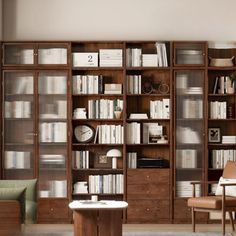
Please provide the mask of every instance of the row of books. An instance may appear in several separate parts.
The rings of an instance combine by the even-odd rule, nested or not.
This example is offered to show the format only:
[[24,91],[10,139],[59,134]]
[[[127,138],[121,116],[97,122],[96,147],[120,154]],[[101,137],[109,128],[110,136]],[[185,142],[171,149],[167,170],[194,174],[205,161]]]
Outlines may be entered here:
[[43,168],[51,168],[49,167],[56,168],[65,168],[66,166],[66,159],[65,155],[61,154],[42,154],[44,155],[40,155],[40,167]]
[[183,99],[183,118],[187,119],[196,118],[203,118],[203,103],[202,99],[192,99],[186,98],[188,99]]
[[229,136],[223,135],[222,138],[222,144],[236,144],[236,136],[232,135],[227,135]]
[[232,81],[230,77],[231,76],[219,76],[215,78],[215,82],[213,90],[213,94],[231,94],[235,92],[236,86],[235,82]]
[[5,151],[4,156],[4,165],[5,169],[30,169],[31,167],[31,162],[30,160],[31,156],[31,152],[15,151]]
[[107,175],[89,175],[89,179],[88,183],[89,193],[92,194],[100,194],[98,193],[105,194],[123,194],[124,192],[124,178],[123,174],[109,174]]
[[106,124],[102,125],[98,125],[96,129],[96,132],[94,142],[97,142],[97,140],[99,144],[123,144],[124,142],[124,137],[123,139],[124,133],[124,127],[121,125],[111,125]]
[[45,49],[38,49],[38,64],[67,64],[67,49],[65,48],[49,48]]
[[137,153],[135,152],[131,152],[127,153],[127,167],[130,168],[134,169],[137,168]]
[[67,140],[67,126],[66,122],[42,122],[40,125],[40,139],[39,137],[40,142],[66,142]]
[[212,150],[211,153],[211,164],[212,168],[217,169],[223,169],[228,161],[236,161],[236,150],[230,149],[222,149],[220,150]]
[[181,149],[176,150],[176,168],[197,168],[197,150],[195,149]]
[[111,119],[115,118],[114,113],[114,112],[118,107],[122,112],[123,108],[123,100],[119,99],[112,100],[106,99],[101,99],[99,100],[88,100],[88,118],[91,119]]
[[128,94],[141,94],[142,92],[142,76],[140,75],[128,75],[126,76],[127,84],[127,90]]
[[57,100],[50,103],[42,103],[44,102],[40,101],[40,118],[53,119],[57,118],[60,119],[66,119],[67,115],[67,101],[65,100]]
[[170,99],[164,99],[160,100],[151,100],[150,103],[150,118],[153,119],[169,119],[170,117]]
[[17,74],[12,75],[6,74],[5,83],[6,83],[5,88],[5,93],[8,94],[33,94],[33,76],[29,75],[22,76]]
[[34,64],[34,49],[25,49],[17,47],[11,47],[11,51],[8,52],[10,53],[6,53],[6,61],[10,64]]
[[45,198],[50,197],[58,197],[63,198],[67,197],[67,181],[65,180],[51,180],[46,182],[46,188],[44,190],[40,190],[39,193],[39,197]]
[[32,113],[31,109],[31,102],[29,101],[5,101],[4,106],[5,104],[4,108],[5,114],[5,118],[31,118]]
[[87,150],[83,151],[73,151],[72,156],[73,154],[72,159],[72,168],[77,169],[88,169],[89,167],[89,160],[90,156],[89,153],[91,153]]
[[200,144],[201,142],[201,140],[199,130],[194,130],[194,129],[190,127],[186,127],[178,126],[176,130],[176,139],[177,139],[179,144]]
[[46,75],[40,75],[39,78],[39,94],[66,94],[67,92],[67,76],[63,75],[49,75],[51,76],[44,74]]
[[162,140],[163,134],[163,126],[158,124],[159,123],[143,123],[142,126],[142,141],[141,138],[141,124],[137,122],[130,122],[132,123],[127,123],[127,143],[130,144],[141,144],[141,142],[145,144],[154,143],[163,143],[163,138]]
[[210,104],[210,118],[213,119],[226,119],[227,117],[227,103],[226,101],[222,102],[218,101],[211,101]]
[[156,48],[156,53],[144,53],[142,52],[142,48],[127,48],[126,51],[126,66],[129,67],[141,67],[139,66],[148,67],[168,67],[168,61],[167,56],[166,47],[165,43],[158,43],[158,42],[155,44]]
[[102,94],[104,93],[103,84],[103,76],[101,75],[74,75],[73,78],[73,94]]
[[[176,184],[176,193],[177,197],[191,197],[193,194],[193,187],[190,183],[192,182],[190,181],[177,181]],[[199,197],[201,194],[201,185],[196,185],[195,188],[196,197]]]

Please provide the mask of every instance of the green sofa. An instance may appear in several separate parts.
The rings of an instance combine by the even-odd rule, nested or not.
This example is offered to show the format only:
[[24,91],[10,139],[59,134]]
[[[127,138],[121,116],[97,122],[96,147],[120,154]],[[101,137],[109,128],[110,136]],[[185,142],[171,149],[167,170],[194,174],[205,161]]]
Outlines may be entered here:
[[[9,195],[9,191],[6,189],[23,188],[25,188],[25,223],[34,223],[36,222],[37,202],[37,179],[29,179],[25,180],[0,180],[0,193],[2,188],[3,191],[0,195],[0,199],[1,201],[1,194],[2,196],[2,200],[6,200],[3,198],[6,198],[6,194],[4,193],[3,192],[7,190],[7,194]],[[16,195],[15,192],[14,195]],[[10,197],[12,200],[11,196]]]

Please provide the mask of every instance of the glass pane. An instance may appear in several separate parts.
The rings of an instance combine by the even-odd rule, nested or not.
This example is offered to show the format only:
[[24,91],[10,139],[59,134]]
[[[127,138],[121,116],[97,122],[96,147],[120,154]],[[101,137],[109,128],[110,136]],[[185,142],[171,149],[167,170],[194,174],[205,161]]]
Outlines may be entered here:
[[29,178],[33,178],[34,154],[34,139],[35,135],[33,118],[34,110],[34,98],[33,94],[34,80],[34,74],[30,72],[5,72],[4,75],[4,169],[5,167],[4,176],[6,179]]
[[203,113],[203,93],[204,71],[180,71],[175,73],[176,85],[176,150],[175,154],[176,158],[176,163],[177,197],[187,197],[192,195],[192,186],[188,183],[193,180],[201,180],[202,176],[203,160],[204,151],[203,148],[203,139],[202,135],[204,130]]
[[67,74],[63,72],[41,72],[38,77],[39,99],[39,175],[39,197],[67,197],[67,173],[66,169],[67,163]]
[[38,51],[38,64],[67,64],[67,49],[66,45],[40,45]]
[[181,44],[177,45],[175,50],[176,56],[176,64],[181,65],[203,65],[204,63],[204,48],[202,44]]
[[24,45],[16,45],[12,44],[14,45],[5,45],[4,48],[4,64],[9,65],[30,65],[34,64],[34,49],[33,45],[28,45],[30,44]]

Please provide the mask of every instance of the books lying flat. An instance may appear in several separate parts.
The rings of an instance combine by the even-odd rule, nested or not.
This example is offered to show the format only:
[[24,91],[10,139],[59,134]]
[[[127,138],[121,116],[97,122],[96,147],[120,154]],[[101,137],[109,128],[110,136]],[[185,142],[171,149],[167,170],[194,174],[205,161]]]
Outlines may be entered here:
[[129,119],[148,119],[148,117],[146,113],[131,113]]

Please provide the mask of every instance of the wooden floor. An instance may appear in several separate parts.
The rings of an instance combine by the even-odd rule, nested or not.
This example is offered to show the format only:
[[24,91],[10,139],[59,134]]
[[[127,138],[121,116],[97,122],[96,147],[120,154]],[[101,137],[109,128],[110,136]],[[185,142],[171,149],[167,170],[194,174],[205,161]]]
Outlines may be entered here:
[[[158,232],[163,231],[163,232],[167,231],[171,232],[175,231],[182,232],[191,232],[191,225],[189,224],[124,224],[123,227],[123,231],[136,231],[138,230],[143,231]],[[48,235],[56,231],[59,232],[64,232],[73,231],[73,225],[65,224],[49,225],[39,224],[36,224],[32,225],[28,225],[24,226],[23,231],[24,231],[28,233],[34,232],[44,233],[48,233]],[[217,231],[221,232],[221,225],[219,224],[197,224],[196,230],[199,232],[217,232]],[[226,232],[232,232],[230,225],[227,225]],[[236,232],[232,235],[236,236]]]

